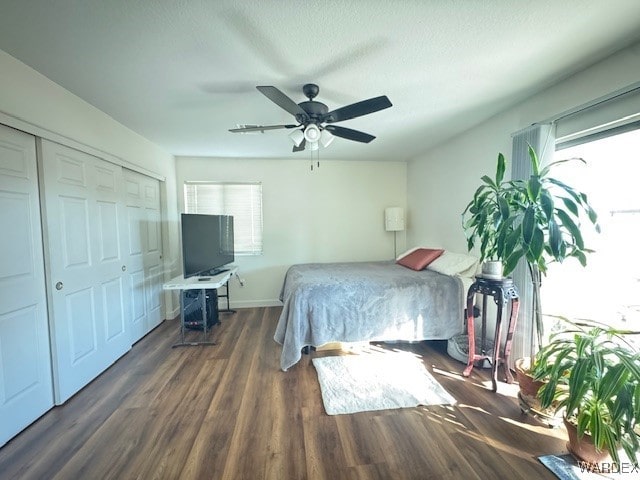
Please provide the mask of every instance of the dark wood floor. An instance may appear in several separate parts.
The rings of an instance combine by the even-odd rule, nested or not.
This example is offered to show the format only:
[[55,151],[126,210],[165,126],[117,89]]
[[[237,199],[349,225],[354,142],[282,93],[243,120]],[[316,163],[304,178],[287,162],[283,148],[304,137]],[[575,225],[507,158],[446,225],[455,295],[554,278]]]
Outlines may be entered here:
[[[536,455],[565,452],[565,431],[549,429],[522,415],[517,404],[515,386],[500,383],[498,393],[491,392],[487,370],[475,371],[468,380],[460,376],[463,365],[447,356],[445,342],[425,342],[405,347],[420,355],[439,382],[458,400],[456,406],[435,406],[361,413],[352,415],[329,416],[324,412],[315,370],[309,360],[315,355],[333,354],[337,352],[315,352],[287,372],[279,371],[280,347],[272,339],[280,308],[241,309],[233,316],[226,315],[213,332],[217,346],[170,348],[178,337],[178,322],[166,320],[113,366],[63,406],[56,407],[0,449],[0,478],[5,479],[263,479],[490,479],[555,479],[536,459]],[[404,348],[400,345],[384,345],[380,348]]]

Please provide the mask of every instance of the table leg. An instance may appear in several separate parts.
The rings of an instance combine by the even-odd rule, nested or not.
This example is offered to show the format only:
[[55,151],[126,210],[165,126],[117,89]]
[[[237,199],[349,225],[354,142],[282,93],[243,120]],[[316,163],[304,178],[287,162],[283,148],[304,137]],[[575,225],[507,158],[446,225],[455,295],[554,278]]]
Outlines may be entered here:
[[475,295],[475,291],[469,291],[467,297],[467,324],[468,346],[468,362],[466,367],[463,372],[463,377],[468,377],[473,369],[475,354],[474,322],[473,311],[473,302]]
[[203,331],[203,342],[206,342],[207,338],[208,329],[207,320],[206,289],[203,288],[201,291],[201,307]]
[[185,339],[185,321],[184,300],[185,290],[180,290],[180,304],[181,326],[181,343],[184,343]]
[[[501,331],[502,317],[503,311],[503,307],[505,303],[502,298],[497,302],[497,315],[496,320],[494,341],[494,345],[491,376],[492,380],[492,388],[494,392],[497,391],[497,375],[498,369],[500,362],[500,353]],[[503,292],[497,292],[501,294]]]
[[519,298],[513,298],[511,304],[511,310],[509,322],[508,327],[508,332],[505,345],[504,354],[505,374],[507,383],[513,383],[514,380],[510,370],[509,364],[512,342],[516,326],[518,313],[519,309]]

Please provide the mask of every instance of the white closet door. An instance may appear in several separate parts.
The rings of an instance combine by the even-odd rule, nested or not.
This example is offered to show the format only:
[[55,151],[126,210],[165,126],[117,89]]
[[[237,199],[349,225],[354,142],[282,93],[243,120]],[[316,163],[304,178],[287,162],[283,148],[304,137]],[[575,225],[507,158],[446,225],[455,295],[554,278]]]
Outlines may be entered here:
[[127,261],[130,285],[131,307],[131,327],[132,342],[136,342],[162,321],[162,279],[160,223],[161,217],[159,191],[159,181],[136,172],[124,169],[126,197],[126,208],[128,243],[129,247]]
[[126,243],[122,168],[92,156],[42,139],[42,154],[47,232],[50,292],[55,398],[57,405],[65,401],[130,349],[129,306],[125,253],[128,249]]
[[53,406],[53,391],[52,386],[42,241],[36,160],[35,137],[0,125],[0,397],[0,447],[7,441]]

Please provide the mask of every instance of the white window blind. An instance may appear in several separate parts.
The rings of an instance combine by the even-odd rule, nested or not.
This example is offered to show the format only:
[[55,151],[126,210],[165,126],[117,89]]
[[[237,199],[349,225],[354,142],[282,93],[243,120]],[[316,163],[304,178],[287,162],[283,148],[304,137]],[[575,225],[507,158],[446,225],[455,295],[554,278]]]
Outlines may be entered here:
[[[539,340],[536,334],[537,328],[535,324],[532,279],[526,262],[523,257],[517,266],[512,275],[519,292],[520,305],[517,324],[512,346],[513,350],[512,361],[517,358],[535,355]],[[553,124],[536,124],[520,131],[513,135],[512,146],[512,162],[511,179],[528,179],[532,172],[528,151],[528,147],[532,146],[536,152],[541,163],[545,165],[553,160],[555,137],[555,129]],[[506,330],[502,333],[506,337]]]
[[262,185],[258,183],[225,183],[203,182],[184,182],[184,195],[185,213],[232,215],[234,219],[234,249],[236,255],[261,255],[263,250],[262,233],[263,228],[262,217]]

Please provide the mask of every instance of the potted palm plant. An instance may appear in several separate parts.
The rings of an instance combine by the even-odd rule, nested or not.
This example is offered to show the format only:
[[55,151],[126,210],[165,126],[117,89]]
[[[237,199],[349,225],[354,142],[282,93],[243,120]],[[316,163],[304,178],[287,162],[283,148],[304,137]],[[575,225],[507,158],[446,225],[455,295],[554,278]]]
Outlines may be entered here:
[[478,244],[483,273],[495,273],[496,263],[499,267],[499,273],[503,274],[504,249],[499,249],[498,239],[504,222],[511,218],[511,211],[508,202],[509,197],[507,193],[508,183],[504,179],[506,168],[506,162],[503,154],[499,153],[494,179],[486,175],[481,177],[482,183],[475,192],[473,198],[466,207],[462,214],[463,222],[463,227],[467,236],[467,244],[469,252]]
[[565,330],[552,335],[550,342],[541,348],[533,373],[536,379],[545,379],[545,383],[538,394],[543,407],[550,407],[555,401],[556,409],[564,409],[565,424],[569,433],[568,449],[580,460],[593,464],[601,463],[609,454],[615,464],[620,465],[619,450],[623,449],[632,463],[637,464],[640,445],[638,430],[640,423],[640,352],[625,338],[640,333],[620,330],[592,321],[581,321],[571,322],[564,318],[559,317],[569,325]]
[[[575,258],[585,267],[587,262],[587,254],[592,251],[585,246],[581,230],[583,222],[589,223],[596,231],[600,230],[596,213],[589,203],[587,195],[568,185],[552,175],[555,167],[569,161],[585,162],[581,159],[558,160],[542,168],[533,147],[529,146],[528,150],[532,174],[527,180],[504,180],[506,165],[504,156],[499,154],[494,179],[486,175],[481,178],[482,182],[462,214],[463,228],[466,234],[468,250],[479,247],[481,261],[488,259],[502,261],[502,273],[505,277],[512,272],[523,258],[529,271],[533,289],[532,301],[533,305],[532,320],[535,331],[530,332],[531,352],[535,352],[542,344],[543,334],[542,312],[540,295],[541,277],[546,274],[549,262],[562,262],[568,258]],[[520,359],[516,363],[535,363],[535,355],[532,360]],[[520,381],[527,369],[517,371]],[[536,390],[539,384],[534,384]]]

